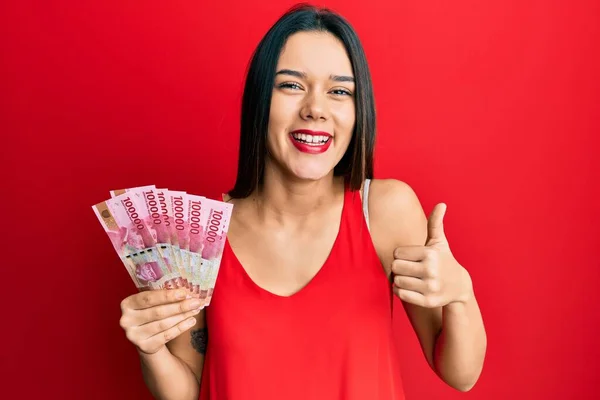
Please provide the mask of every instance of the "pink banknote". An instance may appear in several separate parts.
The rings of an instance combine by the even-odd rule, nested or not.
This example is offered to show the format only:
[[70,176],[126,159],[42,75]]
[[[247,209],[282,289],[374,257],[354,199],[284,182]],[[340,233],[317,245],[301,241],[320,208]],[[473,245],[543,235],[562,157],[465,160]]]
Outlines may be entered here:
[[187,194],[188,208],[188,216],[187,220],[188,224],[189,243],[188,250],[189,269],[192,281],[192,291],[195,297],[200,297],[200,283],[198,278],[202,263],[202,254],[204,230],[207,214],[204,208],[206,197]]
[[177,243],[180,270],[189,290],[192,291],[192,275],[190,271],[189,260],[189,237],[188,208],[187,193],[182,191],[166,190],[167,212],[172,222],[175,232]]
[[139,290],[167,288],[169,289],[176,288],[181,276],[178,269],[172,267],[161,253],[157,247],[157,233],[152,227],[151,216],[147,211],[142,191],[127,191],[92,207],[98,219],[103,226],[115,249]]
[[191,286],[187,280],[181,255],[179,245],[179,239],[175,223],[173,204],[170,198],[169,199],[168,189],[164,189],[158,188],[156,192],[161,207],[161,211],[163,214],[163,219],[166,230],[169,237],[169,242],[171,245],[171,250],[177,266],[180,272],[184,286],[189,289]]
[[200,282],[200,298],[206,298],[205,306],[209,305],[212,297],[220,267],[223,251],[233,208],[233,204],[207,199],[206,198],[204,210],[207,215],[203,238],[202,261],[202,265],[198,279]]

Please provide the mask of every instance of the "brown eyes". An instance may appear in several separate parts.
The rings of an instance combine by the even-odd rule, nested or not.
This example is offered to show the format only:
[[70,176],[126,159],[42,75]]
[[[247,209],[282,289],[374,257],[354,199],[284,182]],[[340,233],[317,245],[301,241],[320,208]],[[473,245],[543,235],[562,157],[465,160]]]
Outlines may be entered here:
[[[280,84],[276,87],[281,88],[283,88],[295,90],[301,90],[302,88],[299,84],[292,82],[285,82]],[[336,95],[337,96],[342,96],[346,95],[348,96],[352,96],[351,92],[345,89],[341,89],[337,88],[339,89],[334,89],[329,92],[332,93]]]
[[301,89],[300,85],[299,85],[295,83],[283,83],[279,85],[278,86],[278,87],[283,88],[297,89]]

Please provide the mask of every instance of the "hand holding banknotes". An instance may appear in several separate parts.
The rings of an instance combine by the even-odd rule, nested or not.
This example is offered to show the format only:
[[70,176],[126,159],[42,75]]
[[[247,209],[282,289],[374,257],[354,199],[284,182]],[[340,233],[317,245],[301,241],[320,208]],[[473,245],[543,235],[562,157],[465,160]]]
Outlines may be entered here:
[[[111,191],[111,198],[92,207],[94,211],[131,278],[140,292],[170,290],[180,289],[185,295],[201,300],[201,307],[209,306],[214,290],[233,205],[184,192],[157,188],[152,185]],[[148,294],[139,296],[141,303],[133,300],[129,307],[135,309],[142,306],[149,308],[146,300],[152,302],[152,307],[169,301],[160,295]]]
[[135,345],[141,353],[152,354],[157,352],[169,342],[196,324],[195,316],[202,310],[202,301],[196,298],[192,298],[183,290],[175,290],[163,289],[137,293],[126,298],[121,303],[122,316],[120,320],[120,325],[126,333],[127,339]]

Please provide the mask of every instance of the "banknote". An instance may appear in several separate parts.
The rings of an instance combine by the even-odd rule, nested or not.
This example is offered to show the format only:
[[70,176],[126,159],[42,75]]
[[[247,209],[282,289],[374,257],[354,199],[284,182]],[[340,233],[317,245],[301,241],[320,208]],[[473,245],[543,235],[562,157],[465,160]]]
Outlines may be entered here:
[[92,206],[99,221],[102,225],[119,257],[139,290],[147,290],[165,288],[174,288],[180,275],[178,270],[172,270],[156,247],[157,241],[156,232],[150,229],[150,216],[147,212],[142,195],[139,191],[127,191],[110,199]]
[[173,257],[182,277],[183,285],[190,290],[191,286],[187,280],[181,255],[179,245],[179,241],[174,221],[174,217],[173,204],[170,200],[168,193],[168,189],[158,188],[156,192],[160,205],[163,216],[164,225],[169,236],[169,242],[171,245],[171,249]]
[[206,199],[204,209],[207,214],[206,223],[204,230],[202,254],[202,264],[198,279],[200,283],[200,298],[205,300],[205,306],[209,305],[211,301],[221,263],[221,260],[229,227],[233,205],[229,203],[208,199]]
[[167,265],[168,270],[172,272],[179,271],[179,275],[173,282],[169,282],[169,286],[177,288],[187,288],[188,286],[182,276],[182,272],[171,243],[171,238],[168,217],[165,203],[161,201],[159,194],[154,185],[143,186],[110,191],[111,197],[113,198],[124,193],[129,193],[137,199],[143,198],[144,214],[149,217],[144,220],[156,239],[155,247],[160,256]]
[[187,194],[188,210],[189,241],[188,250],[189,269],[191,276],[192,291],[195,297],[200,297],[200,286],[199,275],[202,264],[202,254],[204,231],[208,214],[205,212],[204,205],[207,201],[206,197]]
[[175,232],[177,243],[177,247],[179,255],[179,265],[184,279],[187,285],[188,290],[193,291],[191,284],[192,280],[192,275],[190,271],[189,258],[189,237],[188,208],[187,193],[183,191],[166,190],[167,212],[172,222]]

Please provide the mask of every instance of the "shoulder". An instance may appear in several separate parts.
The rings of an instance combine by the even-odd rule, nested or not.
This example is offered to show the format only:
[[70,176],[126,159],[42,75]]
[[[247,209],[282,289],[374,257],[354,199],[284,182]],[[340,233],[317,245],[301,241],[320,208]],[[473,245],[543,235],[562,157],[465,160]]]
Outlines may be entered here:
[[381,206],[397,208],[400,207],[405,208],[416,207],[420,207],[420,204],[417,195],[413,189],[408,183],[395,179],[372,179],[370,184],[369,195],[369,201],[373,204],[377,204]]
[[427,238],[427,219],[417,194],[408,183],[394,179],[375,179],[371,181],[368,197],[368,203],[369,219],[373,240],[378,252],[391,255],[396,247],[406,245],[424,245]]

